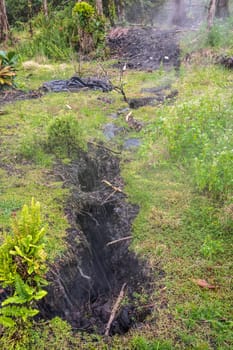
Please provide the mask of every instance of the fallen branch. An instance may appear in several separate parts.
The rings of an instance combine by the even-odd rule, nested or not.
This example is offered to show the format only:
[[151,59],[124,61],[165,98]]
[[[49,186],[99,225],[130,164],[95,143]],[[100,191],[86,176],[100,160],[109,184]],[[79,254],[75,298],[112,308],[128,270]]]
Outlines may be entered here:
[[110,246],[116,244],[116,243],[132,239],[132,236],[126,236],[128,237],[124,237],[117,240],[112,241],[107,243],[106,246]]
[[125,119],[127,123],[129,121],[129,117],[132,115],[132,111],[131,111],[126,115]]
[[128,284],[124,283],[122,286],[121,290],[117,299],[113,307],[110,315],[109,320],[107,324],[105,332],[105,336],[109,336],[110,329],[113,321],[114,321],[115,317],[120,305],[122,300],[123,300],[124,296],[125,293],[124,293],[126,285]]
[[116,192],[124,193],[123,192],[119,187],[116,187],[110,183],[110,182],[106,180],[102,180],[102,184],[103,183],[110,187]]
[[121,153],[120,151],[116,151],[109,148],[105,146],[104,146],[92,141],[88,141],[88,143],[100,148],[102,148],[113,153],[117,154],[121,154]]
[[107,196],[107,198],[100,204],[102,205],[106,204],[111,197],[116,193],[115,189],[114,191]]

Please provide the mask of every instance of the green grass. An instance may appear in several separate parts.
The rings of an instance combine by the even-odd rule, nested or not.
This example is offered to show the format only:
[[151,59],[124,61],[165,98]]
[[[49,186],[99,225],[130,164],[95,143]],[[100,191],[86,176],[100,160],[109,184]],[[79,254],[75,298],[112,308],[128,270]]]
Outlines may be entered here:
[[[155,322],[150,322],[122,337],[116,337],[106,344],[105,340],[99,337],[72,335],[70,328],[57,319],[45,325],[38,326],[30,334],[35,349],[46,349],[45,344],[49,344],[51,349],[75,349],[133,349],[137,350],[172,349],[231,349],[233,345],[232,332],[232,225],[233,219],[232,196],[232,157],[216,158],[216,154],[226,151],[230,153],[233,145],[231,128],[233,116],[232,93],[233,73],[217,66],[203,66],[187,65],[182,67],[180,78],[172,71],[168,73],[161,70],[153,73],[127,71],[124,77],[126,94],[130,97],[146,96],[141,93],[141,88],[158,86],[169,81],[173,82],[173,88],[178,88],[179,94],[175,103],[156,107],[146,106],[133,112],[133,116],[145,124],[141,133],[130,131],[109,143],[109,147],[115,149],[123,143],[122,137],[139,137],[144,142],[137,152],[124,151],[121,156],[121,168],[128,200],[140,206],[140,212],[133,225],[133,238],[132,248],[141,256],[146,258],[153,272],[155,286],[153,295]],[[82,142],[105,140],[102,132],[103,124],[114,121],[108,115],[126,106],[119,94],[112,92],[107,95],[100,92],[86,91],[75,94],[48,94],[39,100],[23,101],[4,106],[4,110],[9,113],[0,116],[1,147],[0,152],[1,163],[0,168],[0,230],[7,230],[12,211],[18,210],[24,202],[29,204],[32,196],[41,202],[45,219],[49,225],[47,247],[51,261],[65,251],[64,236],[68,224],[63,210],[68,193],[53,173],[54,156],[40,147],[47,141],[49,123],[57,118],[75,118],[82,132]],[[66,63],[61,70],[61,65],[41,62],[39,66],[31,63],[19,73],[18,84],[37,89],[45,80],[71,77],[73,66]],[[83,75],[95,75],[98,62],[83,64]],[[217,288],[213,290],[203,289],[196,284],[197,279],[204,279]],[[118,72],[109,67],[109,63],[104,63],[114,83],[118,81]],[[123,115],[115,123],[128,129]],[[112,100],[111,104],[101,101],[102,96]],[[158,278],[158,271],[163,271],[163,277]],[[216,162],[217,172],[211,170]],[[26,84],[24,78],[27,73]]]

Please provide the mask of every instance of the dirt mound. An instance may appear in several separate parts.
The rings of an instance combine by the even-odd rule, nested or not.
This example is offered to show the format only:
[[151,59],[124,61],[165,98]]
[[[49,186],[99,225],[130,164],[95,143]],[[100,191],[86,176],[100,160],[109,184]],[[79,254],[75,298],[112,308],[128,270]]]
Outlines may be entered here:
[[[133,252],[128,250],[131,239],[131,224],[138,212],[138,207],[130,204],[126,200],[126,196],[123,192],[123,184],[119,174],[119,161],[103,148],[91,148],[88,154],[80,155],[79,160],[65,167],[61,165],[57,169],[62,178],[66,180],[66,184],[74,190],[66,211],[66,213],[74,227],[68,231],[68,250],[65,255],[51,267],[49,278],[51,282],[48,290],[48,294],[41,304],[41,311],[44,318],[51,318],[58,315],[70,322],[75,329],[104,334],[114,306],[124,286],[124,297],[111,325],[109,335],[126,333],[134,325],[142,322],[151,311],[152,307],[149,294],[152,287],[146,264],[138,259]],[[142,295],[143,302],[139,299]]]
[[162,31],[157,29],[149,28],[125,29],[127,28],[116,28],[108,34],[108,44],[110,48],[112,57],[122,60],[119,64],[126,62],[129,69],[153,70],[158,69],[162,65],[165,67],[173,67],[178,68],[180,64],[179,55],[180,57],[180,52],[177,35],[176,31]]

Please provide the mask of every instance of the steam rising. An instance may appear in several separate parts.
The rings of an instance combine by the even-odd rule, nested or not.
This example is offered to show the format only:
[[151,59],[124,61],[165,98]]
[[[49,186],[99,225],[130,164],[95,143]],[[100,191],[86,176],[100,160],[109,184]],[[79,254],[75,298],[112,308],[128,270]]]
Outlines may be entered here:
[[144,1],[136,1],[131,5],[126,8],[126,20],[134,24],[152,25],[153,26],[163,28],[169,27],[172,25],[183,27],[189,27],[196,26],[202,22],[206,17],[207,9],[208,5],[208,1],[198,0],[152,0],[147,2],[147,5],[143,5]]

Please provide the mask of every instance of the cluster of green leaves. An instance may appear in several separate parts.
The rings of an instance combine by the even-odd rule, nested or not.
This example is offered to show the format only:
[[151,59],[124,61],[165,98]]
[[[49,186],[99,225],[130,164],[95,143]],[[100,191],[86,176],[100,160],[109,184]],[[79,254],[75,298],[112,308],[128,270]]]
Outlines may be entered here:
[[77,2],[73,8],[72,12],[73,16],[77,16],[78,22],[79,24],[83,29],[86,28],[90,30],[89,26],[90,26],[95,16],[95,10],[93,6],[92,6],[88,3],[84,1],[80,2]]
[[1,88],[1,87],[10,86],[12,86],[16,75],[15,70],[15,66],[17,62],[17,57],[16,53],[12,51],[10,52],[0,51],[0,90]]
[[105,23],[104,18],[98,15],[94,7],[88,3],[84,1],[75,4],[73,8],[72,13],[78,28],[78,43],[79,47],[84,53],[88,53],[92,51],[92,50],[104,45],[105,37]]
[[46,255],[44,249],[44,241],[45,229],[42,225],[40,210],[40,204],[33,199],[30,208],[25,204],[19,216],[12,219],[12,233],[5,235],[5,239],[0,248],[0,282],[4,288],[9,287],[13,294],[3,301],[0,310],[0,323],[6,327],[13,327],[17,325],[23,324],[40,311],[34,306],[35,302],[43,298],[47,293],[43,288],[47,283],[44,277],[47,270],[46,263]]

